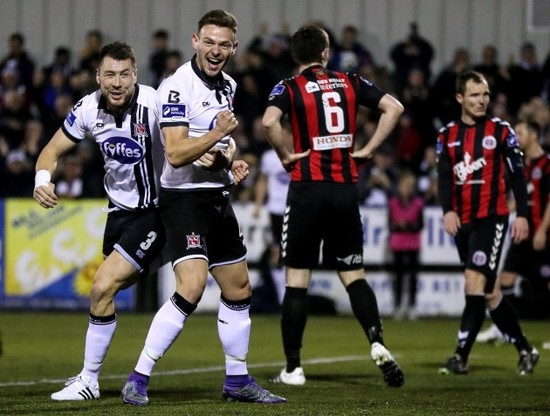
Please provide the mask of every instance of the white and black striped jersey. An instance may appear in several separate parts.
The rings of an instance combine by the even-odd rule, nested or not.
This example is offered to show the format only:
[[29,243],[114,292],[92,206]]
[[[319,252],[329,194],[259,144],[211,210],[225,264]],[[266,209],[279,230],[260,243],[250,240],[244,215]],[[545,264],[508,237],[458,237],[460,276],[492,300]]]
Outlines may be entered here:
[[[221,71],[217,79],[207,78],[198,67],[194,58],[181,66],[173,75],[164,80],[158,88],[157,97],[157,108],[161,127],[178,126],[187,126],[189,130],[189,137],[199,137],[213,129],[218,114],[224,110],[231,109],[237,83],[229,76]],[[217,188],[224,187],[232,184],[233,178],[228,169],[210,172],[199,166],[196,162],[175,169],[166,160],[161,177],[161,187],[167,189],[179,189],[183,190]],[[216,146],[226,150],[231,136],[226,136]]]
[[98,145],[103,156],[105,164],[104,186],[110,201],[117,207],[128,210],[144,209],[158,205],[159,181],[164,155],[155,107],[156,92],[152,87],[136,84],[135,94],[127,109],[122,116],[116,116],[107,109],[106,101],[98,90],[82,98],[72,109],[67,116],[61,128],[72,141],[79,142],[88,135],[92,137]]

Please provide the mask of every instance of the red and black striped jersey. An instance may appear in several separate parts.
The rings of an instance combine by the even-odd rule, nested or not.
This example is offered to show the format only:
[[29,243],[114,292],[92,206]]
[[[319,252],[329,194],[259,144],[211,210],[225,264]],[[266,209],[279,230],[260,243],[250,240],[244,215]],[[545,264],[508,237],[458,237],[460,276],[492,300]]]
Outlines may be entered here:
[[295,153],[311,150],[309,156],[298,161],[291,170],[291,181],[321,181],[343,183],[356,183],[358,178],[356,162],[349,156],[354,148],[356,128],[356,118],[359,104],[378,111],[378,104],[385,93],[368,81],[358,75],[328,70],[318,64],[308,68],[295,77],[282,81],[273,88],[269,97],[269,104],[278,107],[284,114],[288,114],[292,129]]
[[515,133],[508,123],[499,119],[486,116],[476,121],[475,125],[468,125],[460,121],[450,123],[440,130],[437,141],[439,187],[439,198],[444,211],[456,211],[462,223],[468,223],[476,219],[497,215],[508,215],[507,198],[506,171],[511,184],[517,204],[518,216],[527,216],[527,198],[522,156]]
[[527,188],[529,197],[528,202],[530,213],[529,217],[530,235],[532,236],[541,223],[550,195],[550,155],[544,155],[536,159],[528,160],[525,168],[525,172],[527,183]]

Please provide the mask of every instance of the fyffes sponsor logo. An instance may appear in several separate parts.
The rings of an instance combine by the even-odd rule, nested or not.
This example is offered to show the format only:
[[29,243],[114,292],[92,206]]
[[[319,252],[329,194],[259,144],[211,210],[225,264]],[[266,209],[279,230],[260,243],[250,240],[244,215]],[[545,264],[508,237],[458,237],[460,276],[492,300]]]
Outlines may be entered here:
[[130,138],[122,137],[113,137],[104,141],[101,145],[102,152],[107,156],[117,161],[122,164],[135,164],[141,161],[144,155],[144,150],[139,144]]

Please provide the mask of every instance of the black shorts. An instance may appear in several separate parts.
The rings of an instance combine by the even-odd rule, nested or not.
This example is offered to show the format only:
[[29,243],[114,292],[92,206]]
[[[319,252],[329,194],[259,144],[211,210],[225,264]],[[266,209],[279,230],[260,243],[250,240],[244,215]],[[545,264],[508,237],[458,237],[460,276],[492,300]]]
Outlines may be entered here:
[[548,245],[542,250],[538,251],[534,249],[532,239],[528,239],[518,244],[511,243],[504,262],[503,271],[516,273],[527,279],[535,281],[543,280],[547,281],[550,280],[550,246]]
[[284,218],[282,241],[282,252],[283,264],[289,267],[303,269],[312,269],[319,266],[321,243],[323,248],[322,267],[339,271],[356,270],[363,268],[363,231],[359,209],[358,192],[355,184],[346,184],[326,182],[291,182],[287,201],[287,208]]
[[177,263],[188,259],[197,258],[205,259],[209,264],[209,268],[225,264],[232,264],[244,260],[246,256],[246,248],[238,222],[231,205],[229,192],[224,188],[218,189],[194,191],[171,191],[162,189],[160,195],[160,209],[161,217],[166,229],[168,252],[174,268]]
[[[109,212],[107,219],[103,242],[103,255],[106,257],[115,249],[140,272],[148,271],[152,269],[151,264],[156,260],[160,258],[160,254],[165,245],[166,240],[164,228],[158,210],[143,210],[135,211],[117,210]],[[160,264],[156,264],[155,268],[158,268]]]
[[455,237],[455,241],[457,246],[460,259],[466,269],[471,269],[480,272],[486,277],[487,281],[485,289],[485,293],[491,293],[495,284],[500,257],[508,226],[508,216],[495,216],[477,220],[467,224],[462,225]]

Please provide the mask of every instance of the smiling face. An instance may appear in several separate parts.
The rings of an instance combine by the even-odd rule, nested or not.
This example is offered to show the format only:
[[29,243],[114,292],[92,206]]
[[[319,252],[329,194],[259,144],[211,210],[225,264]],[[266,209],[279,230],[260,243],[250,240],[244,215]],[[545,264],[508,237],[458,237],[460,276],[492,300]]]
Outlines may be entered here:
[[489,102],[489,88],[486,81],[476,82],[470,78],[465,85],[464,92],[456,94],[456,99],[462,107],[462,115],[461,117],[462,121],[468,124],[473,124],[475,120],[486,115],[487,109]]
[[105,56],[99,66],[96,76],[96,80],[100,87],[103,97],[107,100],[108,108],[114,112],[123,112],[133,96],[135,91],[135,85],[137,81],[137,72],[130,59],[120,60],[115,59],[109,56]]
[[209,77],[216,77],[222,70],[231,57],[235,54],[237,45],[236,36],[232,29],[211,24],[207,24],[202,27],[198,34],[193,34],[192,44],[197,53],[197,63],[200,69]]

